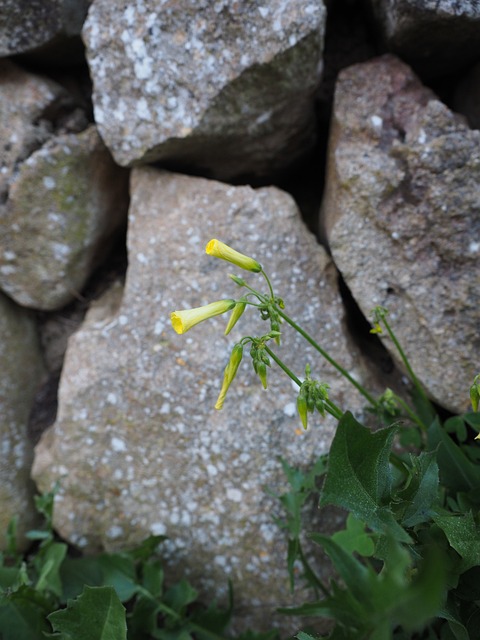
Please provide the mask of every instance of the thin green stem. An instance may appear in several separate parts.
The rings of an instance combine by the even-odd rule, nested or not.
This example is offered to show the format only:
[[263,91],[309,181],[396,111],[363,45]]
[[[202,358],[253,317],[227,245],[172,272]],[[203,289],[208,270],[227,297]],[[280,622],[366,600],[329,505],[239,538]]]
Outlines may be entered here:
[[320,346],[306,331],[285,313],[276,306],[276,310],[281,317],[306,340],[333,366],[362,394],[373,407],[377,408],[377,402],[369,392],[357,381]]
[[[406,355],[384,315],[382,320],[386,329],[396,348],[407,370],[409,376],[414,385],[421,396],[428,406],[431,406],[430,400],[428,398],[421,384],[412,368]],[[422,424],[422,428],[425,429],[425,425]]]
[[419,426],[422,431],[427,431],[427,426],[423,422],[408,405],[401,397],[394,393],[393,396],[398,404],[399,404],[412,421]]
[[269,288],[270,294],[272,300],[272,302],[274,298],[274,294],[272,285],[266,273],[262,270],[261,272],[265,279]]

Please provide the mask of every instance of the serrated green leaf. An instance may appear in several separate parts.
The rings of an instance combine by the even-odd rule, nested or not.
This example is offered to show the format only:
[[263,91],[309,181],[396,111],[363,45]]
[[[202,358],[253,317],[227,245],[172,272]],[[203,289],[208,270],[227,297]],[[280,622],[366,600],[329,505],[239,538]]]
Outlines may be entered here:
[[391,487],[391,473],[389,463],[390,450],[396,427],[391,427],[373,432],[356,421],[351,412],[346,412],[340,420],[330,449],[328,469],[321,495],[320,505],[334,504],[350,511],[374,531],[387,532],[399,540],[406,542],[410,541],[408,534],[396,521],[388,504]]
[[461,560],[459,568],[460,573],[465,571],[480,564],[480,533],[471,511],[461,515],[436,515],[432,518],[438,526],[443,530],[452,548],[461,556]]
[[350,513],[347,518],[346,525],[346,529],[337,532],[332,535],[332,539],[344,549],[351,553],[356,552],[364,557],[369,557],[373,555],[375,546],[371,536],[365,530],[365,524]]
[[96,557],[90,557],[86,556],[84,557],[74,558],[66,557],[60,568],[60,577],[63,587],[63,591],[61,599],[62,604],[65,604],[68,600],[76,598],[82,592],[85,585],[92,586],[101,586],[103,581],[103,576],[101,568]]
[[429,521],[433,512],[432,508],[437,501],[438,495],[439,477],[438,466],[436,462],[436,452],[423,452],[417,456],[411,456],[411,462],[410,471],[411,475],[408,487],[402,491],[398,493],[398,498],[407,504],[402,517],[402,523],[404,527],[414,527],[420,523]]
[[49,627],[46,617],[52,607],[52,601],[30,587],[22,584],[18,589],[12,592],[5,592],[0,595],[0,639],[5,640],[38,640],[43,637],[43,632],[49,632]]
[[126,640],[127,627],[126,626],[125,610],[112,586],[90,587],[86,586],[80,596],[74,600],[68,602],[67,608],[53,613],[48,616],[53,629],[58,635],[59,640]]

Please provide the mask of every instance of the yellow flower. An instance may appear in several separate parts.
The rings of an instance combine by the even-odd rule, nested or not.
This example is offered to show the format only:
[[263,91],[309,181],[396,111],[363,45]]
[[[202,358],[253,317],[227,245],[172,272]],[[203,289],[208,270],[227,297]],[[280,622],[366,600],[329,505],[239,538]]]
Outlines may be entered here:
[[223,381],[221,390],[214,408],[218,410],[223,408],[224,401],[229,387],[235,376],[243,356],[243,346],[241,343],[237,343],[233,348],[229,362],[225,368]]
[[171,313],[171,322],[174,330],[179,334],[185,333],[191,328],[197,324],[205,320],[228,311],[234,307],[236,303],[236,301],[232,299],[224,299],[226,300],[217,301],[201,307],[185,310],[175,311]]
[[217,239],[212,239],[206,246],[206,254],[223,259],[241,268],[249,271],[258,273],[258,272],[262,271],[262,267],[256,260],[237,251]]

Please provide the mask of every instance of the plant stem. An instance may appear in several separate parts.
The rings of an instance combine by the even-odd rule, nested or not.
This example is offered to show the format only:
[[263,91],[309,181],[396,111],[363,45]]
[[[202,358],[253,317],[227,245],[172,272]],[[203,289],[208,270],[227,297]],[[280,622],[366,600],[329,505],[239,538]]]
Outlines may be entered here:
[[271,298],[272,302],[274,299],[274,295],[273,288],[269,279],[266,273],[262,270],[261,272],[265,279],[268,285],[270,293]]
[[419,426],[422,431],[427,431],[427,427],[422,421],[401,397],[394,393],[393,395],[398,404],[400,405],[412,421]]
[[371,394],[358,382],[340,365],[299,325],[285,313],[276,306],[276,310],[281,317],[294,329],[301,335],[333,366],[361,393],[374,408],[377,408],[377,403]]

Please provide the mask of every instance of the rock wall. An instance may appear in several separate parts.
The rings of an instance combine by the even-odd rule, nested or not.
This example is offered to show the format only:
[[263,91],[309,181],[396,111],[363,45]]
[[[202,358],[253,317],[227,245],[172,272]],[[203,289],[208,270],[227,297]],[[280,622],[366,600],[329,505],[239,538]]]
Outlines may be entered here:
[[[447,411],[468,409],[468,388],[478,368],[480,281],[479,97],[480,15],[476,3],[361,0],[270,0],[132,1],[119,4],[104,0],[80,3],[39,1],[8,3],[0,18],[0,323],[2,334],[0,381],[1,494],[2,518],[18,514],[22,532],[32,523],[30,471],[37,440],[32,476],[41,492],[59,480],[54,526],[72,544],[87,552],[131,546],[152,532],[169,535],[164,557],[172,573],[185,573],[208,595],[225,593],[228,577],[233,581],[239,609],[249,612],[244,624],[275,625],[274,607],[290,603],[285,567],[286,543],[271,519],[277,505],[262,489],[283,490],[279,456],[306,466],[329,447],[335,422],[321,419],[307,432],[298,429],[294,390],[273,370],[265,393],[244,365],[222,413],[213,410],[231,340],[224,337],[220,318],[179,338],[169,326],[169,312],[236,295],[225,268],[202,255],[206,242],[215,236],[262,261],[292,312],[365,385],[379,393],[387,384],[406,391],[391,344],[369,338],[364,319],[375,304],[390,308],[392,322],[429,396]],[[282,352],[299,375],[309,360],[316,376],[330,383],[336,403],[362,416],[364,403],[335,372],[285,331]],[[259,333],[258,323],[247,319],[241,330]]]

